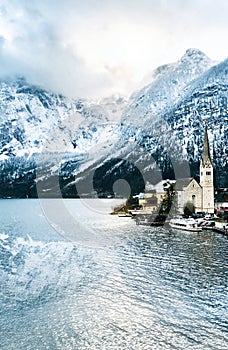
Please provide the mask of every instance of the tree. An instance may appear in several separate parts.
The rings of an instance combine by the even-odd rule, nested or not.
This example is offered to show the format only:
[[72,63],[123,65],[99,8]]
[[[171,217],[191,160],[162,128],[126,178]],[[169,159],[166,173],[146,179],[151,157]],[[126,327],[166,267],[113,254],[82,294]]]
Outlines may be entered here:
[[187,216],[191,216],[194,212],[195,214],[195,207],[193,203],[189,201],[185,203],[184,210],[184,215]]
[[138,197],[133,197],[133,196],[131,193],[126,203],[126,206],[125,206],[127,210],[135,209],[139,207],[139,202]]
[[163,184],[164,191],[166,192],[166,195],[164,199],[163,198],[162,207],[163,212],[167,213],[167,214],[169,213],[171,208],[175,206],[175,184],[171,182],[167,181],[167,182]]

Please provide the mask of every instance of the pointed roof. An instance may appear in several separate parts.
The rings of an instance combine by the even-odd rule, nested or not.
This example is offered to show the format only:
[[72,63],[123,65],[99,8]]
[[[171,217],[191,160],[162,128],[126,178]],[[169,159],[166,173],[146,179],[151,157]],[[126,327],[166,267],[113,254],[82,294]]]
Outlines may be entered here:
[[188,186],[193,179],[194,178],[190,178],[191,177],[187,178],[183,178],[177,179],[176,184],[175,190],[176,189],[178,191],[182,191],[183,189],[184,188]]
[[211,163],[211,157],[210,155],[209,142],[207,129],[207,125],[205,126],[204,137],[204,141],[202,157],[201,158],[203,165],[209,160]]

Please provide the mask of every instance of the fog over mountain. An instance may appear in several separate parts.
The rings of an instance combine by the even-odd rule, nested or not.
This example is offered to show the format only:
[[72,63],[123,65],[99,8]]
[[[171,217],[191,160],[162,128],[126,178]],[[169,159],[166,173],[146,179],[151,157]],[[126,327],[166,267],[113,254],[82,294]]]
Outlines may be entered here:
[[202,150],[204,124],[208,125],[210,143],[213,159],[217,186],[227,186],[228,161],[227,152],[228,135],[227,134],[228,60],[219,63],[211,61],[205,54],[196,49],[189,49],[178,62],[159,67],[151,74],[151,83],[133,94],[128,100],[121,96],[113,96],[96,102],[84,99],[71,99],[28,84],[25,79],[5,79],[0,82],[0,172],[1,176],[0,191],[1,197],[13,196],[18,197],[37,196],[37,187],[39,196],[56,196],[60,195],[72,197],[87,193],[112,194],[114,181],[125,178],[134,193],[143,190],[145,184],[154,183],[161,178],[174,178],[191,175],[198,177],[198,165]]

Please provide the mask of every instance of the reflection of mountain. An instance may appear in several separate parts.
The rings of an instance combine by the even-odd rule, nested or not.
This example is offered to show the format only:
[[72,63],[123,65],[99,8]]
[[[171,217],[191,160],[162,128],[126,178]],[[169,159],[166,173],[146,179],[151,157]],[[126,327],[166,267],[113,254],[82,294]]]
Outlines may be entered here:
[[22,196],[35,194],[34,178],[45,180],[45,193],[52,196],[58,186],[58,181],[52,181],[61,174],[60,182],[66,196],[76,195],[74,177],[87,180],[85,187],[81,186],[82,192],[89,192],[94,189],[111,192],[114,179],[123,178],[130,182],[133,191],[141,190],[145,181],[154,182],[162,176],[186,176],[189,172],[189,166],[193,175],[197,176],[199,159],[202,149],[204,121],[207,120],[210,142],[213,147],[213,160],[216,172],[216,180],[219,185],[228,186],[226,182],[228,169],[227,158],[227,128],[228,60],[218,64],[214,63],[198,50],[191,49],[176,63],[160,67],[153,72],[151,83],[136,93],[127,101],[120,97],[114,97],[95,103],[84,100],[71,100],[30,85],[23,78],[12,81],[2,81],[0,87],[0,136],[1,181],[0,190],[2,196]]

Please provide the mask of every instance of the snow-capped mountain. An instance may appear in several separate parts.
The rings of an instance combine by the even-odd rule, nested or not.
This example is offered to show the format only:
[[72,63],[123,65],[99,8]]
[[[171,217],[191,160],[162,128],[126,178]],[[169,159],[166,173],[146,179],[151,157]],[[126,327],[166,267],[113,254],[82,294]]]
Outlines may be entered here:
[[[187,85],[206,71],[215,64],[215,63],[208,58],[205,54],[198,50],[194,49],[189,49],[181,59],[177,63],[169,64],[157,68],[152,74],[152,82],[138,92],[132,95],[128,108],[126,108],[124,115],[124,120],[135,125],[136,121],[140,126],[141,122],[144,125],[148,118],[148,125],[151,125],[151,116],[154,120],[158,116],[162,116],[165,110],[172,108],[173,104],[177,101],[181,99],[184,93],[184,90]],[[144,118],[141,117],[143,113]]]
[[[0,192],[9,194],[9,196],[14,195],[14,191],[23,195],[29,194],[29,188],[34,186],[34,182],[37,178],[36,171],[42,167],[46,177],[57,175],[62,164],[64,176],[74,176],[79,159],[82,170],[84,161],[86,161],[86,168],[94,159],[94,150],[99,148],[101,155],[105,156],[119,139],[119,130],[118,125],[121,113],[126,104],[126,98],[115,96],[96,102],[81,100],[72,100],[60,95],[54,94],[29,84],[22,77],[15,80],[5,80],[0,82],[0,157],[1,185]],[[42,176],[40,171],[37,176]],[[106,143],[107,138],[110,144]]]
[[[83,136],[89,140],[91,139],[91,134],[96,135],[98,126],[102,126],[110,125],[114,120],[118,120],[121,108],[126,102],[123,98],[117,97],[111,101],[107,99],[99,103],[89,102],[85,100],[71,100],[61,95],[54,94],[34,86],[30,86],[24,79],[20,78],[15,81],[4,81],[0,82],[0,150],[0,159],[8,159],[11,155],[16,156],[27,156],[38,152],[42,152],[44,147],[50,144],[57,148],[51,151],[63,151],[64,147],[67,152],[81,152],[81,146],[85,152],[85,148],[89,146],[89,142],[83,144]],[[57,133],[59,138],[56,142],[52,141],[52,136],[57,136]],[[95,137],[95,144],[97,142]]]
[[172,125],[172,131],[180,140],[182,147],[185,151],[187,159],[191,162],[197,161],[199,157],[199,153],[202,148],[202,140],[203,126],[206,122],[208,127],[213,160],[217,175],[219,177],[225,176],[228,163],[228,118],[227,114],[228,84],[228,60],[227,60],[213,67],[192,82],[186,89],[182,100],[174,105],[171,112],[165,114],[164,117],[167,123]]
[[205,123],[208,125],[212,154],[214,158],[216,185],[221,186],[228,186],[227,179],[228,152],[227,145],[228,140],[227,129],[228,67],[227,60],[217,64],[211,61],[199,50],[190,49],[177,63],[159,68],[155,72],[152,83],[133,95],[123,114],[124,130],[123,134],[128,141],[133,139],[134,143],[126,142],[126,147],[122,153],[122,157],[126,157],[133,160],[140,169],[144,168],[144,179],[152,181],[154,176],[157,181],[155,167],[160,172],[160,176],[172,177],[182,177],[192,175],[197,177],[200,157],[202,151],[203,135]]
[[155,182],[162,177],[179,177],[191,174],[197,176],[199,159],[202,151],[203,133],[204,125],[207,121],[216,174],[217,185],[228,186],[227,181],[228,166],[227,147],[228,139],[227,130],[228,60],[221,63],[215,63],[197,49],[189,49],[178,62],[157,68],[152,74],[151,83],[131,96],[129,101],[117,95],[97,102],[85,100],[73,100],[30,85],[23,79],[0,81],[0,171],[1,176],[0,191],[1,196],[36,196],[36,183],[45,182],[42,191],[49,195],[54,196],[59,183],[64,196],[76,196],[75,185],[85,180],[86,185],[80,187],[80,193],[90,193],[94,191],[111,193],[114,180],[125,179],[130,185],[133,192],[141,190],[146,182]]

